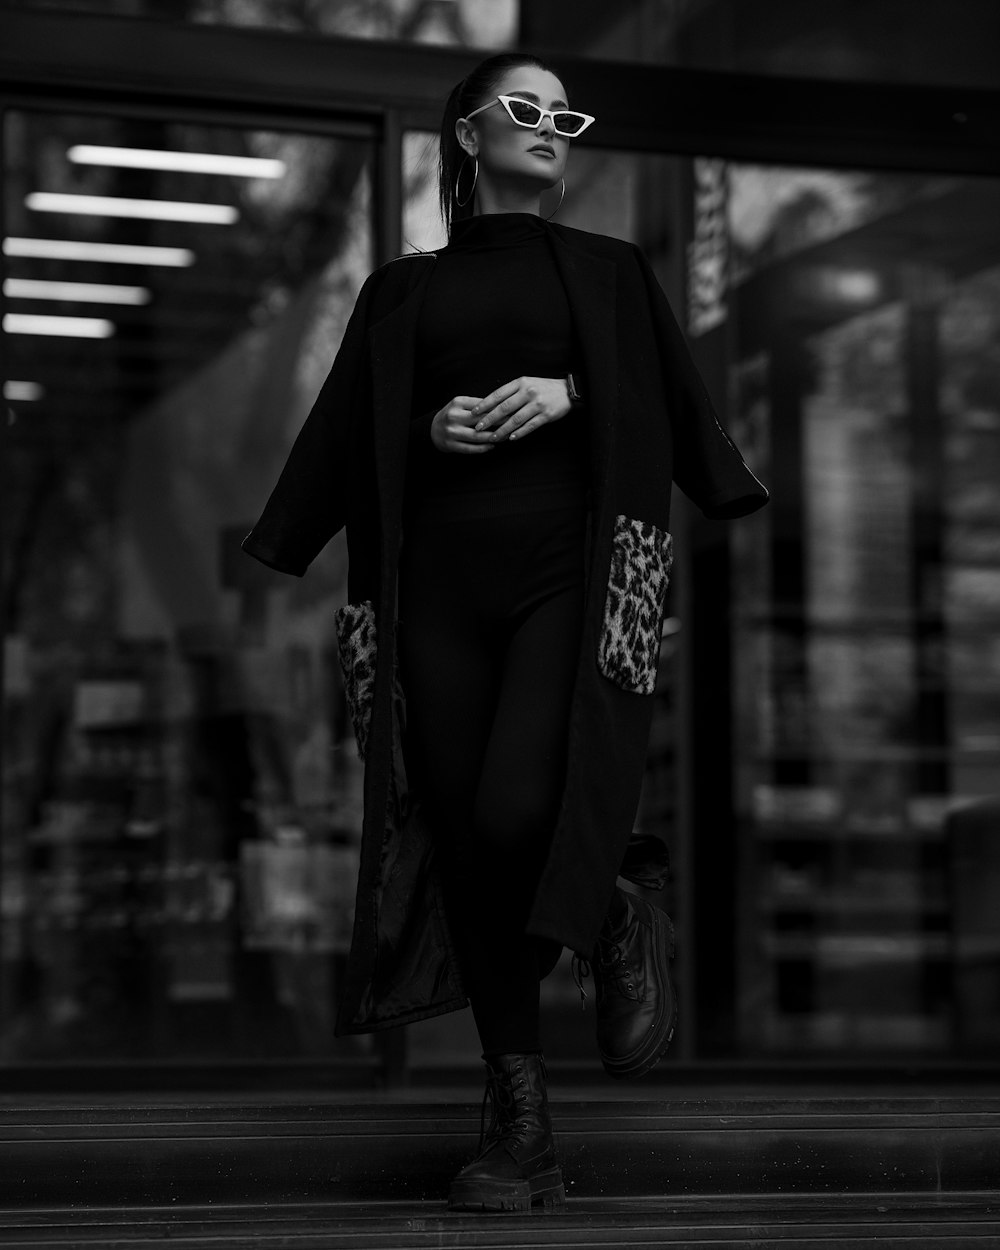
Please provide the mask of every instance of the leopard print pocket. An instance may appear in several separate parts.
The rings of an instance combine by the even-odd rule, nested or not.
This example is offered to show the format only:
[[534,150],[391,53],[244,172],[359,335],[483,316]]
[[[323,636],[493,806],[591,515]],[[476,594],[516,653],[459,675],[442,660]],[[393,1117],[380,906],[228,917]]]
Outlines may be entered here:
[[364,761],[373,705],[377,651],[374,604],[368,600],[355,604],[348,604],[337,610],[334,618],[345,691],[360,758]]
[[670,534],[651,523],[618,515],[615,522],[611,562],[601,635],[598,650],[598,664],[601,672],[625,690],[643,694],[653,694],[656,681],[663,616],[672,560],[672,539]]

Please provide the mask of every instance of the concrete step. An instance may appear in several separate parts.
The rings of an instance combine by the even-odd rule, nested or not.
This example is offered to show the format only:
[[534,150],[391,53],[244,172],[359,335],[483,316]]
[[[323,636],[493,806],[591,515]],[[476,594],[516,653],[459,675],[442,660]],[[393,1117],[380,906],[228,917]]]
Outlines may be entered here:
[[448,1214],[442,1202],[408,1203],[225,1204],[137,1208],[57,1208],[0,1212],[0,1243],[8,1250],[111,1250],[137,1250],[155,1241],[178,1250],[421,1250],[443,1247],[573,1248],[577,1250],[652,1250],[655,1246],[677,1250],[759,1250],[777,1245],[786,1250],[869,1250],[874,1245],[891,1250],[994,1250],[1000,1243],[1000,1203],[980,1195],[923,1196],[879,1195],[783,1195],[735,1196],[715,1195],[689,1198],[571,1199],[564,1211],[552,1214],[479,1216]]
[[[332,1096],[303,1103],[266,1099],[123,1102],[42,1102],[0,1106],[0,1209],[192,1207],[306,1203],[440,1203],[452,1176],[473,1155],[479,1128],[479,1107],[460,1103],[423,1104],[347,1102]],[[767,1097],[641,1101],[553,1101],[553,1117],[568,1194],[575,1199],[606,1202],[632,1199],[709,1200],[728,1195],[903,1195],[929,1202],[956,1195],[995,1197],[1000,1186],[1000,1097],[877,1098]]]

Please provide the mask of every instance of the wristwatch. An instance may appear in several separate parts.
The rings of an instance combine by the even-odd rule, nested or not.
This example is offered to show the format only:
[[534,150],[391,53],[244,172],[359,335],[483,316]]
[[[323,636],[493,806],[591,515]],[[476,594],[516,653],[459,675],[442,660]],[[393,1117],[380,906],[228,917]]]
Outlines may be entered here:
[[572,405],[578,405],[583,403],[583,397],[579,392],[576,385],[573,373],[567,373],[566,380],[567,390],[569,399]]

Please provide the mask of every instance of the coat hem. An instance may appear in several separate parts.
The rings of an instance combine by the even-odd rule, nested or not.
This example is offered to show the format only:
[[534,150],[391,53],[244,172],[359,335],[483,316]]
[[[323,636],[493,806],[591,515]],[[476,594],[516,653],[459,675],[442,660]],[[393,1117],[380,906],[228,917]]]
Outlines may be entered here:
[[355,1025],[343,1025],[338,1022],[333,1033],[337,1037],[369,1033],[380,1032],[390,1028],[399,1027],[453,1012],[468,1007],[468,999],[460,997],[434,1006],[414,1009],[393,1018]]
[[710,520],[738,519],[749,515],[763,508],[768,503],[769,495],[765,494],[749,493],[734,498],[731,494],[724,494],[702,504],[701,509],[705,517]]
[[302,578],[305,574],[309,565],[291,565],[281,561],[270,553],[267,548],[257,545],[252,539],[253,535],[248,535],[241,544],[241,550],[245,553],[271,569],[281,573]]

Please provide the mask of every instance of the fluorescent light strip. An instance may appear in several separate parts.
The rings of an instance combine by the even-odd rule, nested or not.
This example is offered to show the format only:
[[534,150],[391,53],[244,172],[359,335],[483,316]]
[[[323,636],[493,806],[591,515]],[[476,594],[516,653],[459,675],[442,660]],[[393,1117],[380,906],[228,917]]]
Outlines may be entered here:
[[12,278],[4,280],[3,291],[6,298],[15,299],[58,300],[133,305],[145,305],[151,300],[151,291],[142,287],[122,285],[17,279]]
[[3,394],[5,400],[12,401],[26,402],[40,400],[44,394],[43,388],[37,382],[8,380],[4,383]]
[[62,337],[87,338],[106,338],[114,335],[115,327],[113,323],[104,319],[9,313],[3,316],[2,328],[5,333]]
[[3,240],[3,252],[6,256],[27,258],[50,259],[182,268],[194,264],[195,254],[190,249],[153,246],[62,240],[10,237]]
[[74,163],[109,166],[254,178],[280,179],[286,172],[285,163],[280,160],[207,153],[139,149],[92,145],[74,145],[67,152],[68,159]]
[[26,196],[25,205],[33,211],[146,219],[194,223],[227,225],[235,223],[240,216],[235,206],[158,200],[145,200],[111,197],[42,192],[34,192]]

